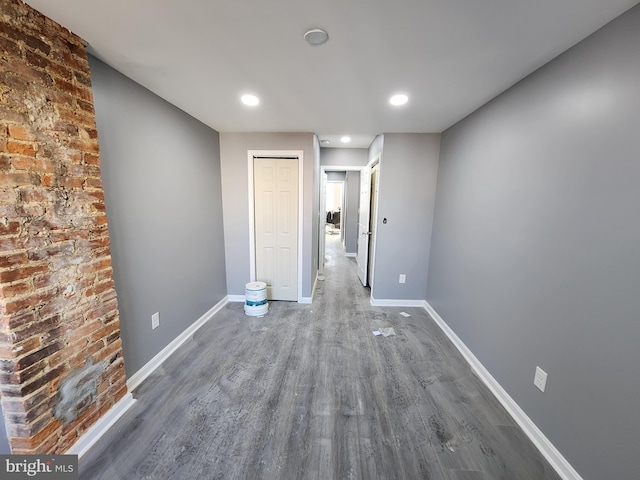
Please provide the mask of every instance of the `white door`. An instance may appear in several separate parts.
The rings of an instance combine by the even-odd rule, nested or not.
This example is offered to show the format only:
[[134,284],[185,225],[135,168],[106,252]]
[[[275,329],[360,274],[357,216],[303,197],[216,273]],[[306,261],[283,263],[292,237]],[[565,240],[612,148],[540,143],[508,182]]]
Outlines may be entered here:
[[360,179],[360,198],[358,224],[358,249],[357,254],[358,276],[365,287],[367,284],[369,237],[370,205],[370,172],[369,165],[361,170]]
[[267,285],[267,298],[271,300],[282,300],[297,301],[298,267],[298,159],[254,158],[255,259],[256,271],[256,281],[264,281]]
[[373,273],[375,266],[375,261],[374,257],[375,251],[375,242],[377,226],[377,212],[379,181],[379,163],[376,163],[371,169],[371,178],[370,183],[371,187],[370,200],[370,220],[369,229],[370,233],[369,240],[368,265],[368,284],[373,285]]

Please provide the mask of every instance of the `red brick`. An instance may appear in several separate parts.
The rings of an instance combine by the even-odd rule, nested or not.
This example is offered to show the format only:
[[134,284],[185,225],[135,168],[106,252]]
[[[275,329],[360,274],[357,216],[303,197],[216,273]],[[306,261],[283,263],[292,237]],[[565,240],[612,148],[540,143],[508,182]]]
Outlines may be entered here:
[[[0,84],[5,85],[0,109],[0,218],[9,219],[0,223],[0,284],[3,300],[0,308],[13,314],[0,316],[0,347],[2,351],[0,388],[10,421],[9,430],[14,453],[62,453],[127,391],[119,323],[100,170],[99,146],[94,111],[90,72],[85,47],[80,39],[19,0],[0,1],[0,46],[3,50],[3,67],[0,72]],[[98,398],[63,435],[61,422],[52,420],[51,409],[61,380],[70,368],[82,366],[87,356],[105,356],[108,364],[105,377],[108,381]],[[68,343],[65,339],[66,332],[83,338]],[[37,107],[27,109],[28,102]]]
[[8,130],[9,136],[15,139],[29,141],[34,141],[37,139],[33,133],[30,128],[28,128],[23,125],[9,125]]
[[0,154],[0,171],[8,171],[11,167],[11,157],[5,154]]
[[76,85],[70,82],[60,78],[56,78],[54,81],[56,87],[76,98],[86,101],[91,101],[92,97],[90,88],[83,85]]
[[39,185],[40,181],[37,175],[27,172],[14,172],[4,173],[0,172],[0,187],[5,186],[9,186],[13,187],[18,186]]
[[74,245],[72,241],[68,241],[59,243],[39,249],[33,249],[29,251],[28,256],[30,260],[38,261],[50,259],[51,257],[58,256],[69,256],[74,254]]
[[58,343],[42,348],[19,359],[17,365],[18,369],[22,370],[41,360],[46,358],[61,350],[63,347],[63,342],[58,342]]
[[88,87],[91,87],[91,80],[89,76],[79,72],[74,72],[74,76],[77,83],[84,85]]
[[20,46],[15,42],[10,39],[0,37],[0,49],[6,54],[16,56],[20,56],[21,52]]
[[31,285],[25,282],[17,283],[18,284],[6,285],[0,287],[2,293],[2,297],[7,301],[14,297],[25,294],[32,289]]
[[11,162],[13,167],[17,170],[24,170],[36,172],[51,173],[55,172],[55,167],[51,160],[44,158],[16,157],[14,157]]
[[62,177],[58,179],[57,185],[63,187],[69,188],[73,188],[82,189],[84,182],[84,178],[80,177],[74,177],[68,176],[70,177]]
[[94,113],[94,108],[93,103],[89,102],[86,102],[82,100],[78,100],[77,102],[77,106],[84,111],[93,115]]
[[7,122],[27,122],[27,115],[24,111],[20,111],[15,107],[7,107],[3,105],[0,105],[0,118]]
[[103,187],[102,183],[100,178],[88,178],[85,183],[85,188],[93,189],[102,189]]
[[25,53],[25,58],[28,63],[34,66],[45,69],[49,67],[50,63],[46,57],[42,56],[39,52],[35,52],[27,50]]
[[36,318],[34,312],[27,312],[16,315],[9,316],[4,318],[3,321],[7,323],[8,327],[14,330],[24,325],[34,322]]
[[21,228],[21,222],[17,221],[5,221],[7,222],[0,221],[0,235],[14,235],[19,233]]
[[50,370],[46,373],[30,383],[22,386],[22,391],[23,395],[27,395],[35,391],[41,387],[51,382],[55,379],[62,376],[66,372],[66,368],[63,364],[54,369]]
[[58,121],[54,124],[53,129],[55,131],[65,133],[69,135],[76,136],[78,133],[78,126],[70,123],[61,121]]
[[22,188],[20,192],[20,199],[22,202],[29,203],[35,202],[42,203],[54,203],[56,196],[56,192],[47,189],[36,187],[30,188]]
[[32,35],[26,33],[17,29],[12,26],[5,23],[3,26],[3,33],[13,39],[23,42],[28,47],[35,50],[38,50],[46,54],[47,54],[51,51],[51,47],[46,43],[40,39]]
[[48,67],[48,71],[66,80],[72,80],[72,71],[67,67],[56,62],[50,62]]
[[13,154],[24,155],[33,157],[36,153],[36,148],[33,144],[14,141],[7,141],[7,151]]
[[65,64],[71,68],[87,75],[90,75],[90,70],[87,62],[85,58],[80,58],[70,53],[65,53],[64,56]]
[[6,314],[12,314],[24,311],[25,310],[31,310],[44,305],[49,301],[57,296],[57,288],[50,288],[49,290],[37,291],[27,296],[16,298],[7,299],[4,306]]
[[0,272],[0,283],[7,283],[12,282],[17,280],[21,280],[44,272],[48,269],[47,265],[37,265],[35,266],[28,266]]
[[[60,315],[54,315],[43,319],[39,319],[14,331],[19,338],[37,338],[40,343],[41,336],[54,329],[60,324]],[[27,353],[26,349],[23,353]]]
[[94,154],[86,152],[84,154],[84,160],[85,164],[90,165],[99,166],[100,164],[100,159],[99,155]]
[[9,88],[18,92],[25,91],[28,87],[29,83],[27,79],[17,75],[13,72],[9,71],[0,72],[0,84],[2,84]]

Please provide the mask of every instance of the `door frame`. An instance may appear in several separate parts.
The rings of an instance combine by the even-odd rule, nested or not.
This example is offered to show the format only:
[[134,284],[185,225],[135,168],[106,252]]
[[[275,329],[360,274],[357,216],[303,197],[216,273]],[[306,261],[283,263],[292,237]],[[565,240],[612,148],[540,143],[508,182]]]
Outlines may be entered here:
[[256,282],[255,219],[254,190],[254,157],[298,159],[298,230],[297,234],[298,238],[297,299],[297,303],[302,303],[303,237],[303,202],[304,198],[303,191],[304,169],[303,150],[247,150],[248,174],[248,191],[249,213],[249,258],[250,282]]
[[327,172],[332,171],[346,172],[349,171],[359,171],[365,166],[343,166],[323,165],[321,168],[320,180],[321,178],[320,193],[321,199],[320,199],[319,226],[318,230],[319,234],[318,271],[318,280],[324,280],[325,241],[325,234],[326,212],[326,194]]
[[[380,172],[380,160],[381,154],[372,159],[369,164],[370,172],[370,181],[373,170],[377,168],[376,176],[375,180],[376,184],[375,189],[375,196],[373,184],[371,187],[370,198],[370,223],[369,230],[373,232],[369,239],[368,258],[368,267],[367,280],[372,290],[375,277],[375,269],[376,251],[378,223],[379,212],[378,209]],[[372,223],[374,223],[375,227],[374,229],[370,228]]]
[[[377,247],[377,228],[372,234],[368,236],[367,253],[365,260],[367,264],[365,276],[367,285],[371,291],[371,297],[372,299],[375,279],[376,247]],[[377,155],[370,159],[366,166],[360,168],[360,170],[368,169],[369,175],[369,223],[371,223],[371,215],[374,210],[376,214],[376,225],[378,225],[379,211],[378,207],[379,199],[379,191],[377,196],[373,196],[371,185],[371,172],[377,164],[377,181],[379,185],[381,170],[381,160],[382,156],[379,152]],[[375,201],[375,209],[372,208],[372,202]]]

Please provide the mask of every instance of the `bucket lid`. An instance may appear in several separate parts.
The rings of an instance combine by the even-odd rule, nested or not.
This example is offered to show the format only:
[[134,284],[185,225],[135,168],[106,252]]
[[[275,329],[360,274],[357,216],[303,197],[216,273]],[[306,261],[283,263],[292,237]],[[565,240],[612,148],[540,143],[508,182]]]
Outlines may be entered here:
[[246,284],[246,290],[261,290],[266,288],[266,283],[264,282],[251,282]]

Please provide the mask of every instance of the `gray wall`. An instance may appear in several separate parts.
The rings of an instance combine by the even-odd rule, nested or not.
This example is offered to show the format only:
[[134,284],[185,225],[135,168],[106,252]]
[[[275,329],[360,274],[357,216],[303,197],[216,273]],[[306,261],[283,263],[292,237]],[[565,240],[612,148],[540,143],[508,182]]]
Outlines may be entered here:
[[[203,314],[226,296],[219,146],[217,133],[94,58],[90,58],[97,123],[101,148],[101,163],[110,233],[116,290],[118,295],[123,343],[127,375],[131,376]],[[160,312],[160,328],[151,330],[151,314]]]
[[320,160],[321,166],[326,167],[366,166],[369,160],[368,149],[356,148],[320,148]]
[[[372,297],[377,300],[393,299],[424,300],[427,288],[427,271],[429,262],[430,246],[438,164],[440,139],[440,134],[409,134],[385,133],[380,168],[377,229]],[[406,274],[406,283],[399,284],[399,274]],[[387,218],[389,223],[383,224],[383,218]]]
[[331,171],[327,172],[327,181],[332,182],[344,182],[346,179],[346,172],[344,171]]
[[[640,144],[638,140],[640,113],[640,7],[634,8],[443,134],[427,299],[542,431],[585,479],[638,479],[638,447],[640,383],[637,376],[640,363],[640,294]],[[532,383],[536,364],[549,374],[546,393],[539,392]]]
[[249,233],[248,150],[303,150],[304,170],[303,187],[303,270],[302,297],[310,297],[312,286],[317,274],[318,243],[319,188],[316,184],[319,166],[319,161],[316,157],[315,136],[310,133],[220,133],[220,146],[222,177],[222,187],[224,214],[224,228],[227,270],[226,275],[228,295],[244,295],[246,283],[250,281],[249,255],[250,241]]
[[6,431],[6,430],[1,402],[0,400],[0,454],[10,454],[11,452]]

